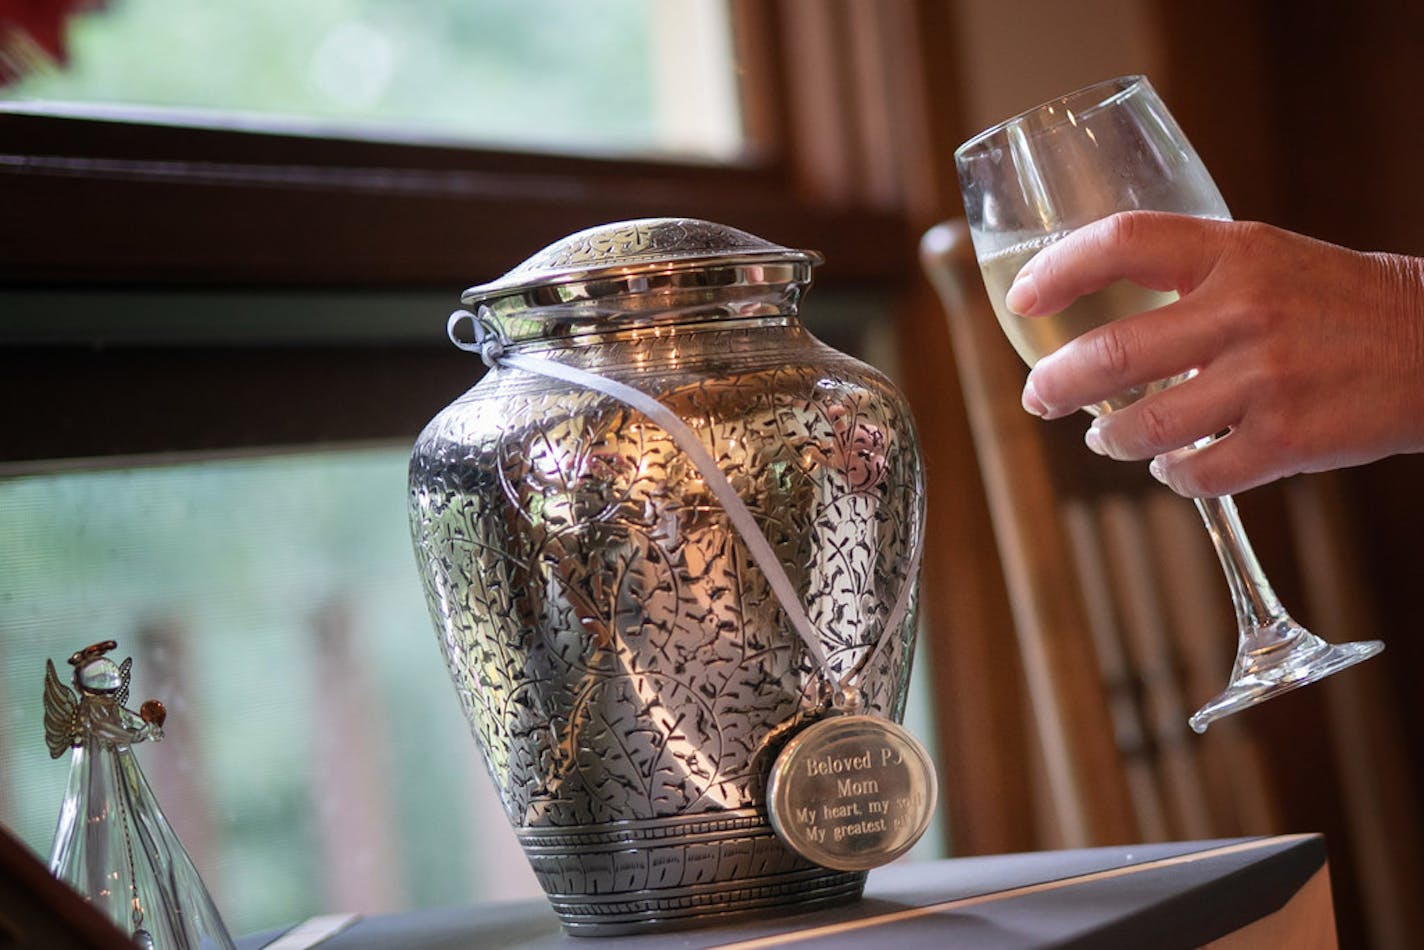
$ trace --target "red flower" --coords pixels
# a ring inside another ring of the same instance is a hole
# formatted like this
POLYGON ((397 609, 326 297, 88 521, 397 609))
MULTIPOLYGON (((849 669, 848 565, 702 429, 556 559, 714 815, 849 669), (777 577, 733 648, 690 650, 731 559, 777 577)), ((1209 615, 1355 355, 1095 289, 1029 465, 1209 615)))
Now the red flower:
POLYGON ((0 0, 0 85, 10 84, 45 58, 61 64, 67 61, 65 38, 67 20, 75 13, 100 6, 103 0, 0 0))

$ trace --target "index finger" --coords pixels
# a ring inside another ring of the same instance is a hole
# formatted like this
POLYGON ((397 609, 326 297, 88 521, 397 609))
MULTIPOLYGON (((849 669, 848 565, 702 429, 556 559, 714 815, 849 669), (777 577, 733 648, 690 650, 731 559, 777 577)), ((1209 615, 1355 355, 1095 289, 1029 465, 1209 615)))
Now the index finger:
POLYGON ((1219 242, 1211 239, 1226 222, 1193 216, 1147 211, 1130 211, 1113 215, 1079 228, 1042 250, 1022 268, 1004 299, 1009 310, 1025 317, 1059 313, 1079 298, 1125 279, 1153 290, 1186 293, 1202 283, 1219 258, 1219 242))

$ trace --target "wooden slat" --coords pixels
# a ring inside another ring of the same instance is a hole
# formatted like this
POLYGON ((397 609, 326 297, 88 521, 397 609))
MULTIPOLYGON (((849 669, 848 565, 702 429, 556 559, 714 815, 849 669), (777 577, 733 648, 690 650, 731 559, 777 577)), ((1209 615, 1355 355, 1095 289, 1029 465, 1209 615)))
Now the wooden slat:
MULTIPOLYGON (((1418 848, 1398 844, 1424 841, 1424 828, 1419 811, 1422 798, 1409 768, 1405 740, 1393 710, 1398 705, 1388 682, 1389 653, 1321 683, 1329 725, 1329 741, 1339 765, 1341 799, 1372 934, 1379 947, 1409 947, 1412 934, 1424 932, 1424 911, 1416 897, 1424 890, 1424 865, 1418 848)), ((1306 605, 1321 634, 1332 640, 1370 639, 1378 636, 1378 621, 1363 594, 1364 580, 1358 564, 1344 555, 1356 545, 1336 475, 1324 474, 1291 481, 1285 497, 1299 541, 1299 556, 1306 583, 1306 605)))
POLYGON ((914 407, 925 464, 928 540, 923 562, 921 592, 931 680, 952 851, 954 855, 988 854, 1032 850, 1040 845, 1034 822, 1026 819, 1034 810, 1020 666, 1010 629, 1013 623, 999 562, 991 555, 995 542, 964 411, 952 394, 957 392, 957 375, 949 353, 948 331, 939 305, 925 288, 902 314, 902 374, 907 395, 914 407))
POLYGON ((855 136, 853 110, 845 107, 851 96, 848 72, 844 67, 849 54, 847 29, 840 3, 817 0, 779 0, 778 11, 783 27, 779 60, 789 101, 794 106, 787 117, 791 184, 800 197, 831 207, 851 207, 858 192, 858 153, 855 136))
POLYGON ((1040 475, 1048 470, 1042 443, 1032 429, 1033 420, 1018 407, 1017 393, 1025 372, 1001 334, 984 297, 963 221, 935 227, 921 245, 922 261, 944 302, 1011 603, 1032 713, 1046 767, 1049 793, 1066 846, 1130 840, 1136 833, 1126 781, 1099 683, 1090 630, 1076 585, 1063 560, 1067 546, 1050 483, 1040 475))
POLYGON ((1122 616, 1128 651, 1142 684, 1155 769, 1163 789, 1171 837, 1190 839, 1209 837, 1212 833, 1205 788, 1197 755, 1199 746, 1185 724, 1189 714, 1180 691, 1176 653, 1166 628, 1164 606, 1159 580, 1163 563, 1154 558, 1139 498, 1119 494, 1105 497, 1098 506, 1104 539, 1104 568, 1113 585, 1122 616))
POLYGON ((1114 739, 1121 754, 1141 840, 1152 841, 1168 840, 1169 830, 1162 787, 1153 768, 1151 742, 1145 726, 1139 697, 1141 684, 1130 664, 1106 567, 1108 559, 1095 511, 1084 499, 1070 498, 1064 502, 1062 515, 1091 631, 1106 700, 1114 728, 1114 739))

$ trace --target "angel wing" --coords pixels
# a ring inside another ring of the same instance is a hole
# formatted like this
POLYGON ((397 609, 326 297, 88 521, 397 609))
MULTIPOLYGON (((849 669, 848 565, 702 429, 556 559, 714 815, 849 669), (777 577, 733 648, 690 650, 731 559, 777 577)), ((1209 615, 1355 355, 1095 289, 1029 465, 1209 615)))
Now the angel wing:
POLYGON ((52 758, 59 758, 71 745, 73 740, 79 733, 79 702, 73 692, 60 681, 51 660, 47 659, 44 692, 44 717, 45 739, 52 758))
POLYGON ((130 655, 119 665, 120 681, 120 687, 115 696, 115 700, 120 707, 126 707, 130 692, 131 671, 133 663, 133 659, 130 655))

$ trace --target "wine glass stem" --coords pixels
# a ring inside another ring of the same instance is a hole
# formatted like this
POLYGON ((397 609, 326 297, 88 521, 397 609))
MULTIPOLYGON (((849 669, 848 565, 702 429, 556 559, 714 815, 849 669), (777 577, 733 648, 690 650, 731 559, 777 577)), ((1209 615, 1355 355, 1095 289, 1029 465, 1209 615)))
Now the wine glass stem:
POLYGON ((1233 499, 1228 495, 1195 499, 1195 504, 1208 530, 1227 579, 1242 639, 1255 641, 1245 648, 1255 652, 1282 645, 1295 638, 1290 631, 1294 626, 1280 603, 1256 557, 1241 522, 1233 499))

